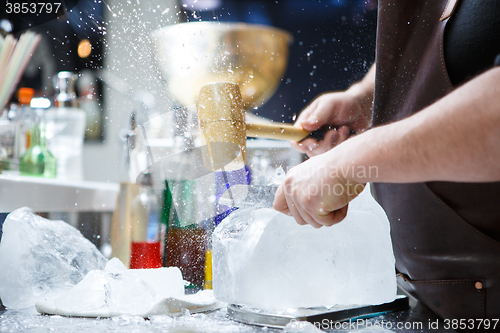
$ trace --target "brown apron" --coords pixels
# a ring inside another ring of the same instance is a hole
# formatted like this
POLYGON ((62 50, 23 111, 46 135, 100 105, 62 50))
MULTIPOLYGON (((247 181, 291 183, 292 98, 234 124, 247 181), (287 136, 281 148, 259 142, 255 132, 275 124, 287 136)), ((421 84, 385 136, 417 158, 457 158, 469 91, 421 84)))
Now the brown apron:
MULTIPOLYGON (((399 281, 402 287, 415 295, 442 318, 453 319, 483 318, 500 319, 500 183, 473 183, 431 182, 407 184, 374 184, 375 196, 387 213, 391 224, 391 233, 396 259, 396 267, 400 275, 399 281)), ((386 124, 409 116, 429 105, 453 90, 446 69, 443 52, 443 37, 445 26, 458 0, 379 0, 376 65, 377 69, 374 108, 374 125, 386 124)))

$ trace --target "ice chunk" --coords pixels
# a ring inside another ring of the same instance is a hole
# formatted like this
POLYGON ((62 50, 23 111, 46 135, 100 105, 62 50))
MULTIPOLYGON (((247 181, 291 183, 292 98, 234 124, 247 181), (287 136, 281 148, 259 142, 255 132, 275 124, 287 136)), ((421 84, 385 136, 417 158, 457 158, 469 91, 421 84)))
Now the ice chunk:
POLYGON ((261 208, 266 207, 272 207, 275 194, 279 186, 284 181, 286 174, 281 166, 275 170, 274 176, 269 179, 268 185, 251 185, 237 184, 233 185, 226 191, 222 195, 219 200, 219 203, 223 205, 242 208, 245 207, 261 208))
POLYGON ((66 289, 80 282, 89 271, 104 268, 107 261, 94 245, 90 241, 83 237, 77 229, 62 221, 53 221, 45 219, 35 214, 29 208, 25 207, 17 210, 8 215, 3 225, 3 233, 0 245, 0 297, 3 303, 7 308, 14 309, 26 308, 34 305, 37 299, 46 294, 66 289))
POLYGON ((152 269, 146 269, 128 270, 128 274, 136 280, 140 279, 151 286, 154 291, 162 297, 180 297, 184 296, 184 282, 181 271, 178 267, 162 267, 164 268, 152 269))
POLYGON ((281 165, 275 171, 275 173, 273 177, 271 179, 268 185, 274 185, 278 186, 285 180, 286 174, 281 165))
POLYGON ((380 304, 394 300, 396 293, 395 261, 391 245, 389 223, 384 211, 373 199, 368 186, 361 195, 350 203, 348 214, 344 221, 329 228, 314 229, 310 226, 300 226, 293 219, 270 208, 254 208, 245 206, 232 213, 215 229, 212 240, 213 248, 213 272, 214 294, 217 300, 264 309, 279 309, 322 306, 380 304))
POLYGON ((66 292, 40 299, 36 304, 37 311, 43 313, 85 317, 108 317, 124 315, 145 316, 169 313, 169 308, 165 300, 172 298, 176 299, 184 297, 184 283, 180 270, 176 267, 152 269, 127 270, 118 258, 114 258, 109 261, 104 270, 91 270, 81 282, 66 292))
POLYGON ((216 301, 211 290, 202 291, 193 295, 184 295, 184 283, 180 269, 176 267, 149 269, 127 270, 123 264, 117 258, 113 258, 108 263, 104 271, 100 270, 93 270, 78 284, 66 292, 39 300, 36 304, 36 309, 41 313, 70 316, 91 317, 141 316, 145 318, 156 315, 178 315, 185 311, 198 312, 213 310, 220 307, 220 303, 216 301))

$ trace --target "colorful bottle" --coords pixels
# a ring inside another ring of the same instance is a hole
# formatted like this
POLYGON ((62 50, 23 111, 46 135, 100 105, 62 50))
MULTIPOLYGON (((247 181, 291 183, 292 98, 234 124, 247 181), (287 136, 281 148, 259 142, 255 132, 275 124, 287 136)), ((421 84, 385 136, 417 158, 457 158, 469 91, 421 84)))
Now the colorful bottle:
POLYGON ((181 270, 184 279, 190 283, 187 288, 195 291, 203 288, 205 277, 205 251, 208 240, 208 235, 207 231, 204 227, 204 221, 196 221, 193 213, 192 218, 185 212, 193 212, 197 209, 192 188, 194 182, 189 180, 182 180, 177 182, 169 181, 165 181, 163 213, 162 218, 163 222, 166 226, 165 248, 164 255, 164 265, 168 267, 173 266, 177 267, 181 270), (177 213, 175 202, 183 212, 181 219, 177 213))
POLYGON ((146 172, 141 175, 139 184, 139 193, 132 203, 133 208, 132 227, 132 235, 130 265, 130 269, 157 268, 162 267, 160 235, 159 210, 159 200, 153 187, 153 179, 151 174, 146 172))
POLYGON ((30 145, 30 140, 33 116, 32 115, 32 110, 30 106, 31 101, 34 96, 34 89, 24 87, 19 89, 18 93, 19 107, 17 118, 18 118, 19 122, 18 153, 17 151, 18 158, 24 154, 30 145))

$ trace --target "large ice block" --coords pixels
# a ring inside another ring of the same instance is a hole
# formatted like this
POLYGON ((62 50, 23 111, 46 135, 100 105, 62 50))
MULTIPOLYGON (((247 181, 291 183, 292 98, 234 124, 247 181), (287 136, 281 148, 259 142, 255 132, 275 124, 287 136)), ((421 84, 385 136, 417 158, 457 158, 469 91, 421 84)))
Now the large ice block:
POLYGON ((395 262, 391 244, 389 223, 385 213, 372 197, 368 187, 350 203, 347 217, 340 223, 328 228, 315 229, 309 225, 303 226, 298 225, 293 218, 259 204, 243 207, 229 215, 213 232, 213 277, 214 295, 218 300, 230 303, 245 305, 261 309, 279 309, 322 306, 380 304, 394 300, 396 292, 395 262))
POLYGON ((3 303, 7 308, 14 309, 26 308, 34 305, 37 299, 47 294, 71 287, 81 281, 89 271, 104 268, 107 261, 94 245, 88 240, 76 229, 63 221, 53 221, 45 219, 35 214, 29 208, 25 207, 16 210, 8 215, 3 225, 3 233, 0 245, 0 297, 3 303))

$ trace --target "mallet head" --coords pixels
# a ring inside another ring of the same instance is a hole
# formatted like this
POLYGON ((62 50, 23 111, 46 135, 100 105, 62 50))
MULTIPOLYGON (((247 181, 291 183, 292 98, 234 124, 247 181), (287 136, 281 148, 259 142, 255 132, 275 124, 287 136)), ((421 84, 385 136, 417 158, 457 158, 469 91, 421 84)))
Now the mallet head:
POLYGON ((216 82, 205 85, 201 88, 197 104, 200 131, 203 145, 203 158, 204 164, 207 169, 215 171, 223 168, 227 170, 242 168, 245 164, 246 150, 246 139, 245 112, 243 106, 243 101, 238 84, 231 82, 216 82))

